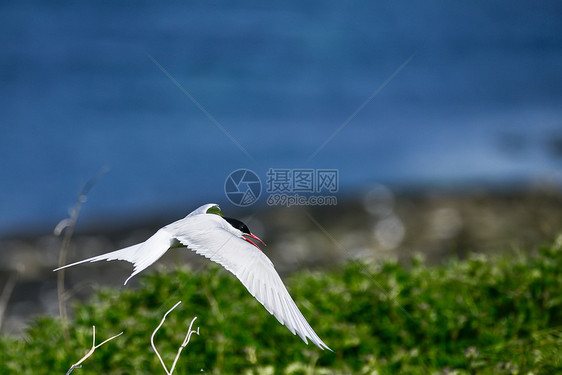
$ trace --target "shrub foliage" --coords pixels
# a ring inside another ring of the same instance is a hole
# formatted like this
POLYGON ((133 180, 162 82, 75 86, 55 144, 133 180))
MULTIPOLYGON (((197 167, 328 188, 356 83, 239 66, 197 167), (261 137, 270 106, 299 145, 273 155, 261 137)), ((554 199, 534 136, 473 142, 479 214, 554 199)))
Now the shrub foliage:
POLYGON ((351 261, 335 271, 296 274, 286 280, 291 294, 319 336, 333 349, 334 353, 305 344, 276 321, 245 289, 230 273, 212 266, 197 272, 181 269, 173 273, 155 272, 142 276, 139 289, 100 290, 90 301, 74 306, 74 316, 68 326, 71 339, 64 339, 60 319, 49 317, 37 319, 22 338, 0 337, 0 374, 64 374, 92 345, 92 325, 96 326, 98 343, 122 331, 123 335, 97 349, 75 374, 165 374, 150 346, 150 336, 165 312, 179 300, 183 303, 170 314, 156 337, 156 344, 165 361, 171 364, 193 316, 198 316, 195 327, 200 326, 200 336, 194 336, 180 357, 175 374, 211 373, 231 374, 349 374, 425 374, 429 373, 492 374, 562 373, 562 249, 559 244, 541 249, 534 257, 523 255, 491 259, 480 254, 463 261, 452 261, 440 266, 428 266, 418 257, 407 267, 394 262, 370 263, 351 261))

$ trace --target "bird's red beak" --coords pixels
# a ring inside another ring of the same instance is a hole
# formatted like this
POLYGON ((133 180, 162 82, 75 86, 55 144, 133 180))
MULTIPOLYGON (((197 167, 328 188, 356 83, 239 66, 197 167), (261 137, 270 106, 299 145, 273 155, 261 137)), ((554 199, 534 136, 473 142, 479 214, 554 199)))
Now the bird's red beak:
POLYGON ((261 250, 259 246, 251 240, 247 237, 249 237, 258 241, 264 245, 266 245, 262 240, 255 235, 251 233, 249 234, 244 234, 242 235, 246 241, 250 243, 256 247, 261 250))

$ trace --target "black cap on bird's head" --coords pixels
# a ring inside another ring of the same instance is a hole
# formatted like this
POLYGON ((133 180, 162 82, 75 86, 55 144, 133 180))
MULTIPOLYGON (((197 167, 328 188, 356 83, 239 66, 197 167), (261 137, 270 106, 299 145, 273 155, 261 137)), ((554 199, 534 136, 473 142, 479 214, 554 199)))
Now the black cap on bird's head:
POLYGON ((246 234, 251 234, 250 230, 249 229, 246 224, 241 221, 237 219, 233 218, 224 217, 224 221, 225 220, 229 223, 235 228, 246 234))
POLYGON ((247 241, 261 250, 255 243, 246 237, 247 236, 252 238, 260 242, 265 245, 265 243, 260 239, 258 237, 251 233, 247 225, 241 221, 237 219, 233 218, 223 217, 224 220, 228 222, 231 226, 241 231, 242 233, 242 237, 247 241))

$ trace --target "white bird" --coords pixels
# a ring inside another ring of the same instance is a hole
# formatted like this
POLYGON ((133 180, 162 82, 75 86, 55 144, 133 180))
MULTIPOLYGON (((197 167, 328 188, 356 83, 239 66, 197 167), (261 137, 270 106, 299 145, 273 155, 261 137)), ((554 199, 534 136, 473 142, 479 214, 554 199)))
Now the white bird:
POLYGON ((221 265, 236 276, 253 296, 273 315, 294 334, 298 334, 304 342, 308 344, 307 337, 320 348, 331 350, 319 337, 310 326, 291 297, 270 260, 251 239, 264 243, 257 236, 253 235, 244 223, 236 219, 223 217, 218 204, 207 204, 198 208, 185 217, 162 228, 144 242, 57 268, 55 271, 87 262, 122 260, 133 263, 134 267, 132 274, 125 280, 125 285, 133 277, 157 261, 170 247, 184 246, 221 265))

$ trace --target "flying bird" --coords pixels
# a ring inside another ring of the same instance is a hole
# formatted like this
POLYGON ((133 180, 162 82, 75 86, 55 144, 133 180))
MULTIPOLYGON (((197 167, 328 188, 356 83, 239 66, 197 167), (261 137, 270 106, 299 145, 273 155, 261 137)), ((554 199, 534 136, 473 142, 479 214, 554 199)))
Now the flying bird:
POLYGON ((307 338, 320 348, 331 350, 319 337, 310 326, 291 297, 269 258, 261 251, 256 242, 264 243, 258 237, 251 233, 246 224, 237 219, 224 217, 217 204, 206 204, 196 209, 184 218, 163 227, 144 242, 77 262, 55 269, 54 271, 88 262, 122 260, 132 263, 134 267, 132 274, 125 280, 124 285, 133 277, 154 263, 172 247, 183 246, 219 264, 236 276, 253 296, 273 315, 294 334, 298 334, 303 341, 308 344, 307 338))

